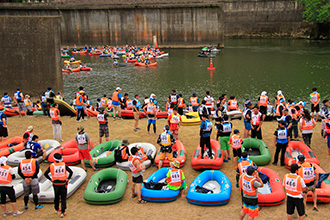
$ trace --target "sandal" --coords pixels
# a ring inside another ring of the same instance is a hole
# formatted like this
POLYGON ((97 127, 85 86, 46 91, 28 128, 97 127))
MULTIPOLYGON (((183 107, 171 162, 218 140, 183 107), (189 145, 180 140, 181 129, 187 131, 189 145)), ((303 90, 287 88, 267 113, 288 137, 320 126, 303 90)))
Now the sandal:
POLYGON ((314 206, 313 211, 317 211, 319 210, 315 207, 314 206))
POLYGON ((134 195, 133 193, 131 198, 133 198, 137 197, 137 196, 136 192, 134 195))
POLYGON ((139 199, 137 203, 140 204, 146 204, 148 202, 146 201, 141 199, 140 201, 139 199))

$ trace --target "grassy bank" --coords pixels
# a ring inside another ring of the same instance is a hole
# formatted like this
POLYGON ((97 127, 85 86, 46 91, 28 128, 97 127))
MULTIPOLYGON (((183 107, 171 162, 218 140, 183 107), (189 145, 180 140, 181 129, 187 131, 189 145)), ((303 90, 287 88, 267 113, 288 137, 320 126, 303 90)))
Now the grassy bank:
MULTIPOLYGON (((230 203, 224 206, 214 207, 204 207, 189 204, 186 199, 179 199, 171 203, 160 204, 154 203, 149 203, 144 205, 136 204, 137 200, 131 198, 131 174, 127 171, 129 181, 123 201, 116 204, 107 206, 100 206, 88 205, 83 198, 85 188, 90 177, 94 172, 89 168, 86 182, 68 199, 67 219, 103 219, 107 218, 116 219, 165 219, 169 220, 173 219, 177 220, 182 219, 238 219, 239 214, 241 207, 241 197, 239 191, 235 186, 235 173, 232 161, 225 163, 221 169, 228 177, 231 181, 233 186, 230 203)), ((138 142, 148 142, 156 145, 157 136, 148 136, 146 130, 147 120, 140 120, 141 131, 133 132, 133 120, 120 120, 112 121, 112 118, 109 123, 110 131, 110 140, 116 139, 121 140, 127 138, 131 143, 138 142)), ((30 117, 21 118, 15 117, 8 118, 8 128, 10 137, 23 134, 29 125, 34 125, 34 134, 38 135, 40 140, 45 139, 52 139, 52 133, 51 120, 46 117, 30 117)), ((190 163, 193 151, 199 143, 199 126, 185 126, 180 128, 179 134, 179 138, 188 150, 187 161, 183 169, 184 170, 188 186, 191 182, 200 172, 193 170, 190 163)), ((63 117, 63 139, 66 141, 72 140, 75 136, 77 126, 82 124, 92 140, 95 146, 98 144, 98 124, 95 118, 91 118, 85 122, 77 123, 73 118, 63 117)), ((321 125, 319 121, 313 134, 312 147, 319 160, 322 168, 329 173, 330 169, 329 157, 327 153, 326 141, 321 138, 320 133, 321 125)), ((41 219, 55 219, 60 217, 54 214, 53 204, 46 204, 43 209, 36 211, 32 208, 34 204, 30 203, 30 210, 26 212, 19 218, 30 219, 34 218, 41 219)), ((274 207, 266 207, 261 210, 259 219, 286 219, 286 206, 284 202, 282 205, 274 207)), ((273 135, 274 131, 277 126, 277 122, 265 122, 262 127, 264 140, 269 147, 273 158, 275 150, 273 143, 273 135)), ((329 219, 329 204, 319 204, 319 212, 312 211, 313 206, 310 203, 307 208, 308 219, 329 219)), ((289 171, 284 167, 269 165, 265 166, 279 173, 282 178, 289 171)), ((244 126, 242 121, 236 120, 232 124, 243 133, 244 126)), ((166 122, 165 120, 157 120, 157 132, 161 132, 166 122)), ((145 178, 156 171, 156 167, 150 167, 144 174, 145 178)), ((21 211, 23 208, 23 197, 18 198, 18 205, 21 211)), ((48 164, 42 164, 41 167, 44 172, 48 166, 48 164)), ((215 131, 211 136, 215 139, 215 131)), ((9 219, 13 217, 5 217, 9 219)))

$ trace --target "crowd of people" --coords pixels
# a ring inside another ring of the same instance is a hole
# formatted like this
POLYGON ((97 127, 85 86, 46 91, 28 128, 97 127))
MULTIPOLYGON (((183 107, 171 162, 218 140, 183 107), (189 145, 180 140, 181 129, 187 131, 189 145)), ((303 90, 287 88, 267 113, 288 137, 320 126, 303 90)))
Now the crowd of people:
MULTIPOLYGON (((116 88, 110 99, 104 94, 102 98, 98 99, 95 107, 93 108, 83 87, 79 87, 74 103, 77 113, 76 121, 86 120, 85 115, 85 108, 91 108, 98 112, 97 119, 99 126, 99 142, 101 143, 104 136, 107 142, 109 138, 108 119, 111 111, 113 120, 122 119, 121 110, 132 110, 134 114, 134 131, 139 130, 138 124, 141 112, 147 115, 148 120, 147 131, 150 136, 150 128, 152 123, 154 135, 158 136, 157 142, 160 146, 160 161, 157 168, 162 168, 164 158, 169 159, 171 168, 166 177, 166 187, 175 190, 182 190, 183 198, 186 187, 185 177, 180 167, 180 162, 176 160, 177 154, 174 145, 179 137, 179 131, 182 121, 181 116, 186 112, 198 112, 201 119, 200 135, 201 158, 213 159, 210 139, 213 128, 212 117, 215 121, 216 137, 220 143, 223 154, 224 162, 231 160, 230 153, 232 147, 234 166, 237 173, 237 187, 241 188, 243 207, 239 218, 243 219, 247 213, 250 220, 258 215, 259 208, 258 204, 257 189, 263 186, 255 165, 248 157, 247 153, 242 151, 243 140, 240 136, 240 131, 233 128, 233 124, 229 121, 228 112, 240 110, 235 96, 230 96, 228 101, 226 94, 221 95, 216 102, 208 90, 201 102, 196 93, 193 93, 189 101, 184 100, 182 94, 177 94, 174 89, 167 99, 166 110, 168 114, 167 124, 164 128, 164 132, 158 135, 156 125, 156 115, 159 110, 155 94, 145 98, 141 105, 139 99, 140 95, 136 94, 133 100, 128 99, 128 93, 122 96, 120 87, 116 88), (208 150, 205 155, 205 145, 208 150)), ((253 105, 251 100, 246 99, 242 113, 244 120, 244 138, 250 137, 262 139, 262 123, 272 112, 279 124, 274 133, 274 144, 276 148, 273 165, 277 165, 280 153, 280 165, 284 166, 284 154, 290 140, 298 138, 300 132, 305 143, 310 147, 313 130, 319 117, 322 117, 322 128, 324 137, 330 137, 330 115, 328 109, 329 101, 325 99, 319 115, 321 96, 314 87, 310 95, 311 111, 306 110, 306 103, 301 101, 296 104, 293 100, 286 100, 282 91, 278 91, 273 107, 275 111, 269 111, 269 106, 273 105, 265 91, 261 93, 257 103, 253 105)), ((296 207, 301 220, 305 217, 306 192, 313 191, 314 206, 313 210, 317 211, 317 205, 315 191, 315 186, 318 180, 318 172, 313 165, 305 161, 305 157, 301 155, 297 158, 297 162, 291 165, 291 173, 286 175, 283 182, 287 193, 287 209, 288 219, 291 219, 296 207), (310 175, 304 175, 306 169, 310 175)), ((30 150, 25 153, 26 158, 19 166, 19 174, 24 180, 24 197, 25 209, 28 209, 28 197, 32 192, 36 210, 43 207, 38 202, 39 185, 36 176, 39 170, 39 164, 34 158, 43 156, 45 160, 45 153, 38 143, 38 136, 33 135, 33 127, 29 126, 23 137, 24 147, 30 150)), ((44 174, 49 179, 53 181, 55 196, 55 209, 62 217, 66 215, 65 211, 66 207, 66 185, 72 174, 70 168, 63 163, 61 155, 56 153, 55 161, 44 174), (59 206, 60 199, 62 203, 61 210, 59 206), (70 174, 67 178, 66 172, 70 174)), ((127 147, 129 142, 125 139, 118 149, 119 161, 128 161, 133 180, 132 191, 132 198, 138 197, 138 203, 146 203, 141 197, 142 171, 146 168, 141 165, 142 161, 148 159, 142 148, 134 147, 129 151, 127 147)), ((12 168, 6 165, 7 158, 3 157, 0 160, 1 170, 0 181, 1 203, 5 216, 11 213, 6 208, 6 194, 10 198, 14 211, 14 215, 19 215, 23 213, 18 211, 11 181, 14 177, 12 168)), ((61 137, 61 118, 57 103, 52 102, 52 98, 61 98, 60 94, 56 95, 49 87, 42 95, 41 103, 42 111, 52 119, 53 132, 54 138, 63 141, 61 137)), ((79 126, 77 130, 76 139, 82 166, 85 171, 84 159, 88 160, 93 170, 97 171, 88 150, 90 146, 90 139, 83 126, 79 126)), ((0 115, 0 139, 8 137, 7 124, 7 118, 4 112, 4 108, 12 108, 10 97, 6 92, 1 100, 2 107, 0 115)), ((20 111, 26 111, 26 104, 23 93, 18 88, 14 95, 14 99, 20 111)), ((330 156, 330 139, 328 138, 328 152, 330 156)))

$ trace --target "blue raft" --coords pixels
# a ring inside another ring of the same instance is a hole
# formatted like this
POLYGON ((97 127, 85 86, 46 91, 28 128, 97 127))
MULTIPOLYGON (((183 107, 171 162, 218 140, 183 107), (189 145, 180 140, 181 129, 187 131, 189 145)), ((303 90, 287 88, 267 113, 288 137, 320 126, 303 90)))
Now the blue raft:
POLYGON ((215 206, 224 205, 228 203, 230 199, 232 186, 230 181, 225 174, 218 170, 206 170, 196 177, 192 182, 190 186, 186 197, 189 203, 197 205, 208 206, 215 206), (210 190, 213 192, 205 193, 197 192, 196 187, 198 186, 204 188, 205 192, 210 190))
MULTIPOLYGON (((175 201, 179 196, 180 190, 175 190, 177 191, 171 190, 153 190, 145 188, 144 184, 142 184, 141 193, 142 199, 151 202, 168 202, 175 201)), ((164 182, 164 180, 170 168, 166 167, 164 167, 158 170, 146 179, 145 182, 150 182, 151 180, 154 182, 164 182)))

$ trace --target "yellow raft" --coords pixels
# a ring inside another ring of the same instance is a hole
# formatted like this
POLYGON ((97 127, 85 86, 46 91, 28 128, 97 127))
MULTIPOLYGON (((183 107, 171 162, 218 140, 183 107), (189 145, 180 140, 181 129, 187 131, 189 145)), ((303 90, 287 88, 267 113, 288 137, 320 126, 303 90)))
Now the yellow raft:
POLYGON ((81 62, 81 60, 77 60, 73 62, 71 62, 67 60, 65 60, 64 63, 67 64, 80 64, 81 62))
POLYGON ((191 112, 184 114, 182 117, 182 125, 187 126, 199 125, 201 124, 201 120, 199 116, 198 112, 191 112))

